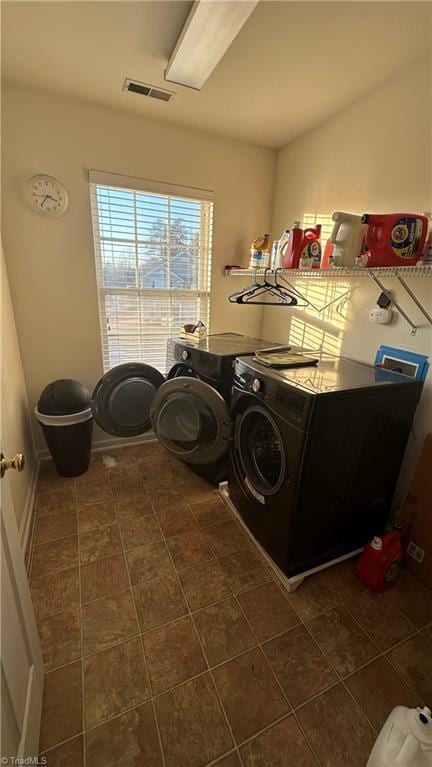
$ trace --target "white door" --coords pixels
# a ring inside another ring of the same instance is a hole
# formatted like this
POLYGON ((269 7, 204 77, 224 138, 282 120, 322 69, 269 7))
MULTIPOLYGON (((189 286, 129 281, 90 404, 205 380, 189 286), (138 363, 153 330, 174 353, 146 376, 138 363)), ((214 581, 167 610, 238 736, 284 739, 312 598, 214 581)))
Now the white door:
POLYGON ((0 484, 1 496, 1 757, 36 757, 38 753, 39 736, 44 676, 44 669, 40 646, 24 561, 24 554, 21 548, 15 514, 8 484, 8 476, 7 471, 0 484))

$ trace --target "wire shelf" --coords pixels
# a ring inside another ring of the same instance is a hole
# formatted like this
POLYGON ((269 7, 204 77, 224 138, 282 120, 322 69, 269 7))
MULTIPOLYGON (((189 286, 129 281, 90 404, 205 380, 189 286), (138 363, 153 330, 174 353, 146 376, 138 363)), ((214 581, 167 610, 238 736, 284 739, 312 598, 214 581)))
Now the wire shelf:
MULTIPOLYGON (((387 278, 395 278, 400 286, 421 312, 431 327, 432 325, 432 316, 417 296, 413 289, 404 280, 408 278, 432 278, 432 264, 422 264, 414 266, 386 267, 371 268, 367 267, 336 267, 332 269, 314 269, 310 270, 292 269, 237 268, 225 269, 225 274, 230 275, 256 278, 263 275, 266 279, 272 276, 286 278, 285 282, 294 292, 304 298, 299 289, 294 287, 288 280, 303 279, 310 284, 326 281, 334 282, 339 280, 345 282, 349 279, 369 278, 377 285, 404 318, 411 328, 410 332, 413 336, 420 326, 415 324, 396 298, 386 289, 381 280, 387 278)), ((353 285, 348 290, 325 306, 316 311, 322 311, 334 303, 344 298, 353 291, 353 285)))
MULTIPOLYGON (((309 270, 293 269, 284 269, 282 268, 277 270, 278 275, 294 278, 300 277, 310 280, 310 279, 327 280, 370 277, 373 275, 380 277, 400 277, 404 278, 432 277, 432 264, 430 265, 391 267, 378 267, 374 268, 362 267, 336 267, 332 269, 313 269, 309 270)), ((225 275, 242 276, 270 276, 275 274, 276 269, 252 268, 235 268, 231 269, 225 269, 225 275)))

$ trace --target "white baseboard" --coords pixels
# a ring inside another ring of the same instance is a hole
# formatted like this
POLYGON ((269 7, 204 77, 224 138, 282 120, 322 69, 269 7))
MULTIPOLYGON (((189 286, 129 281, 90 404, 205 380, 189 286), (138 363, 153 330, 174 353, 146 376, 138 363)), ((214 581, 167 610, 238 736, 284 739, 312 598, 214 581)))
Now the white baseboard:
POLYGON ((21 545, 23 552, 26 552, 32 527, 33 516, 36 492, 40 463, 38 459, 36 459, 31 478, 28 489, 22 517, 20 522, 19 533, 21 545))
MULTIPOLYGON (((92 452, 98 452, 126 447, 136 446, 157 440, 152 431, 137 440, 117 439, 97 440, 93 442, 92 448, 92 452)), ((42 449, 37 451, 37 457, 40 461, 47 460, 51 457, 48 449, 42 449)))

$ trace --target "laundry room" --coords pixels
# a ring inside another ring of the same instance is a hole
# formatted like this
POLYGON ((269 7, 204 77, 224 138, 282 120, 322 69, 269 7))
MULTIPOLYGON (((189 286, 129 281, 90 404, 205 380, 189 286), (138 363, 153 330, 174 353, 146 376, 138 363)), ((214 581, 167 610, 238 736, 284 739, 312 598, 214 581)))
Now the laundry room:
POLYGON ((432 372, 432 3, 263 0, 1 0, 2 239, 1 470, 2 525, 1 668, 2 764, 34 763, 65 767, 431 767, 432 754, 432 372))

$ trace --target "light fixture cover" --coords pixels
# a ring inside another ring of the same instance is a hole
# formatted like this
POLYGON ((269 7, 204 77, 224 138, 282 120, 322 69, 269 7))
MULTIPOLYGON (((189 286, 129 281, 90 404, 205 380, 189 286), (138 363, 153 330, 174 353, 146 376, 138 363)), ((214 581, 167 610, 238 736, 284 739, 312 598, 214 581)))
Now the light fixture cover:
POLYGON ((200 90, 254 9, 257 4, 258 0, 196 0, 190 12, 165 71, 165 80, 195 89, 200 90))

